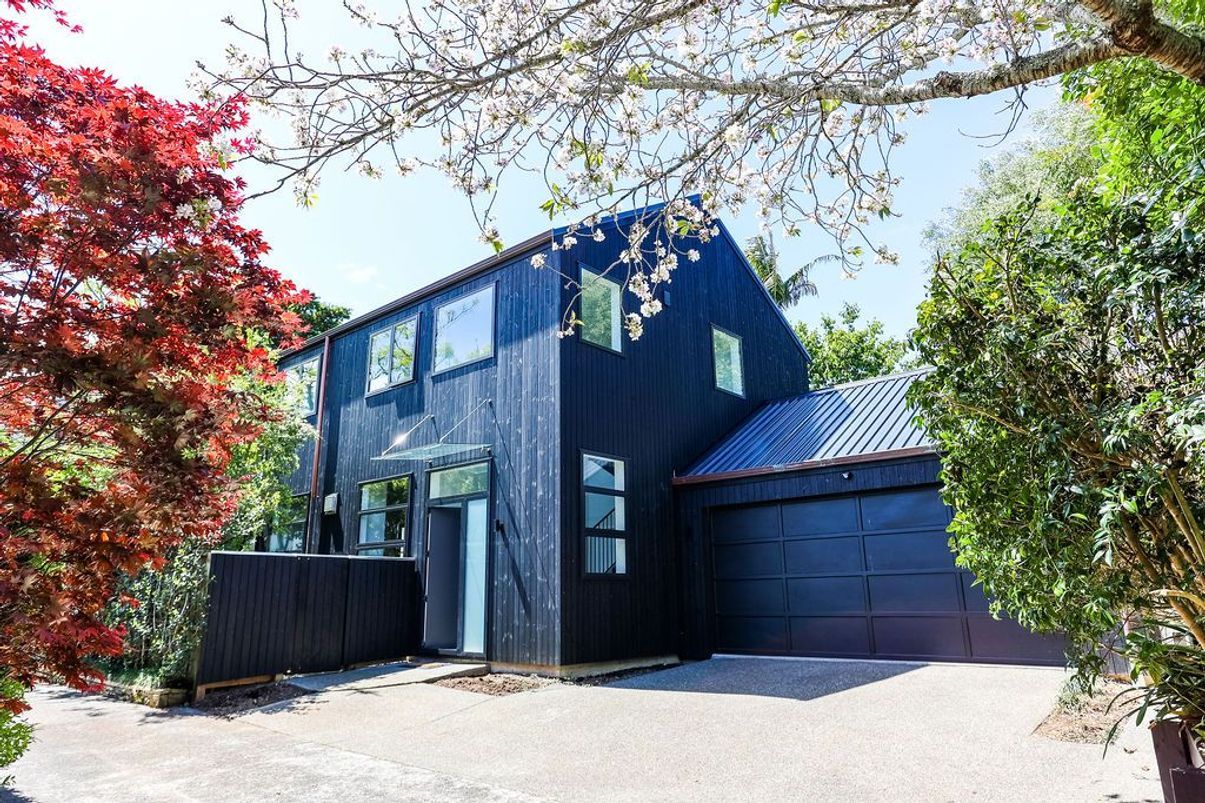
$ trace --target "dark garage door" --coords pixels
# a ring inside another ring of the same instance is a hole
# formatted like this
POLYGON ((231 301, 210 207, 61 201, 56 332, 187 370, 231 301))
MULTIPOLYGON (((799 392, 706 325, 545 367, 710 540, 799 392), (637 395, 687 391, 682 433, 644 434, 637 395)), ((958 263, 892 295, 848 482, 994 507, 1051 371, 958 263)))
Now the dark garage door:
POLYGON ((948 547, 949 512, 934 487, 714 510, 711 514, 715 651, 839 657, 909 658, 1012 663, 1063 664, 1063 639, 1030 633, 1015 623, 991 618, 984 595, 973 584, 973 575, 957 568, 948 547))

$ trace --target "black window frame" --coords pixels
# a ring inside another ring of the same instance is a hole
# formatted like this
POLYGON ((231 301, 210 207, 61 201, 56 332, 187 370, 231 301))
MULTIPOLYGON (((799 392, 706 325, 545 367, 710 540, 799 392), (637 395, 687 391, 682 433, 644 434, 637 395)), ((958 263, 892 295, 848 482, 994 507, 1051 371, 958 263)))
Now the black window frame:
POLYGON ((715 323, 711 323, 709 331, 713 368, 713 388, 734 397, 743 399, 747 398, 747 391, 744 368, 743 337, 715 323), (715 332, 719 332, 733 338, 737 341, 737 352, 740 363, 741 379, 741 389, 739 393, 719 385, 718 365, 715 338, 715 332))
POLYGON ((431 375, 434 377, 497 358, 498 351, 498 282, 495 280, 433 305, 432 314, 432 346, 431 375), (437 367, 439 339, 440 311, 445 307, 486 290, 491 292, 491 346, 489 354, 442 368, 437 367))
POLYGON ((589 346, 613 355, 624 356, 623 315, 624 317, 623 302, 624 285, 604 273, 583 262, 579 262, 579 285, 580 289, 577 307, 577 315, 582 324, 578 333, 578 339, 583 343, 589 346), (604 344, 594 342, 585 338, 585 323, 584 314, 585 292, 585 276, 588 272, 597 279, 607 281, 619 287, 619 299, 620 331, 618 339, 619 343, 617 348, 604 344))
POLYGON ((415 313, 380 329, 370 332, 367 343, 367 356, 365 376, 365 398, 413 383, 418 378, 418 359, 421 337, 421 311, 415 313), (410 322, 414 323, 414 331, 412 355, 413 363, 410 378, 396 382, 392 381, 394 367, 392 363, 394 352, 396 332, 398 328, 410 322), (383 386, 375 389, 371 388, 373 353, 372 346, 374 338, 385 332, 390 332, 390 344, 389 348, 390 360, 390 382, 383 386))
POLYGON ((308 538, 310 511, 310 496, 308 492, 291 494, 290 501, 302 500, 300 508, 300 516, 290 519, 288 523, 293 524, 300 522, 302 526, 301 533, 300 548, 293 550, 275 550, 271 549, 273 536, 278 532, 277 525, 280 523, 276 521, 274 512, 273 519, 268 525, 264 540, 264 552, 275 554, 305 554, 308 538))
POLYGON ((353 552, 357 554, 368 550, 397 548, 400 557, 410 557, 410 548, 413 542, 412 531, 414 498, 416 485, 415 476, 411 471, 390 476, 361 481, 357 485, 355 536, 353 552), (360 541, 361 523, 365 515, 393 512, 404 509, 406 518, 404 538, 383 541, 365 542, 360 541), (405 478, 407 485, 407 499, 406 504, 364 509, 363 504, 363 486, 394 481, 405 478))
POLYGON ((319 401, 318 396, 321 382, 322 358, 320 354, 315 354, 314 356, 299 360, 281 369, 286 375, 286 382, 290 381, 290 373, 300 371, 303 367, 313 363, 315 367, 314 372, 314 391, 312 395, 312 404, 307 408, 298 408, 298 413, 303 417, 310 417, 316 414, 319 401))
POLYGON ((630 549, 631 535, 631 523, 628 516, 628 489, 630 485, 628 474, 628 458, 597 450, 581 449, 579 453, 578 467, 579 471, 579 500, 581 511, 579 520, 583 534, 581 541, 582 554, 581 567, 581 574, 583 578, 595 580, 627 580, 633 575, 633 555, 630 549), (588 493, 610 496, 621 499, 624 510, 624 529, 620 530, 594 528, 586 525, 586 498, 588 493), (624 557, 624 572, 600 572, 590 571, 588 564, 588 538, 605 538, 623 541, 624 557), (617 462, 623 466, 624 479, 623 490, 617 490, 590 486, 586 486, 585 461, 589 457, 617 462))

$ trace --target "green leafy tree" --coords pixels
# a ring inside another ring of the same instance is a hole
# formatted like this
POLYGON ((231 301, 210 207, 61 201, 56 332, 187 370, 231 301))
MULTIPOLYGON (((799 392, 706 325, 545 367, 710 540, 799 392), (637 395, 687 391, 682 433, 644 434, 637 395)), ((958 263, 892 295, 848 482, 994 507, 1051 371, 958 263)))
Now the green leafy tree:
MULTIPOLYGON (((342 324, 351 318, 351 311, 348 307, 326 303, 315 297, 311 297, 308 301, 293 305, 289 308, 300 317, 307 336, 319 335, 342 324)), ((279 346, 279 342, 274 342, 273 346, 279 346)))
POLYGON ((1124 653, 1154 680, 1147 693, 1157 716, 1205 717, 1205 535, 1205 308, 1205 257, 1199 247, 1199 194, 1168 189, 1159 200, 1187 211, 1170 226, 1151 212, 1150 198, 1110 202, 1088 185, 1051 219, 1038 219, 1031 204, 991 222, 958 252, 938 261, 913 339, 921 358, 936 368, 916 388, 913 399, 944 454, 944 496, 956 511, 951 529, 960 564, 975 572, 996 604, 1033 629, 1067 632, 1076 650, 1074 658, 1087 677, 1101 668, 1094 648, 1125 623, 1130 629, 1124 653), (1185 638, 1165 640, 1156 625, 1173 629, 1185 638))
POLYGON ((748 240, 745 249, 745 256, 762 282, 773 301, 781 308, 785 309, 795 305, 805 297, 817 295, 818 289, 810 278, 811 271, 817 264, 827 261, 841 261, 834 255, 822 256, 785 275, 780 270, 779 254, 771 238, 759 235, 748 240))
POLYGON ((885 335, 883 324, 875 318, 864 324, 860 323, 861 311, 857 305, 846 303, 842 308, 839 320, 829 315, 822 316, 819 326, 813 328, 804 322, 797 323, 794 330, 812 358, 809 370, 810 385, 815 389, 908 369, 916 363, 908 354, 908 344, 903 340, 885 335))
POLYGON ((259 438, 233 448, 227 475, 238 484, 239 500, 235 511, 222 528, 219 541, 188 539, 172 550, 162 571, 145 571, 124 581, 121 596, 108 608, 107 624, 125 629, 125 652, 107 667, 120 679, 156 685, 188 686, 193 658, 203 632, 208 586, 208 556, 213 549, 248 550, 274 526, 279 513, 290 510, 292 491, 282 482, 298 465, 298 447, 313 434, 311 427, 295 412, 294 389, 282 383, 244 382, 242 390, 261 399, 268 408, 279 412, 276 419, 265 424, 259 438))

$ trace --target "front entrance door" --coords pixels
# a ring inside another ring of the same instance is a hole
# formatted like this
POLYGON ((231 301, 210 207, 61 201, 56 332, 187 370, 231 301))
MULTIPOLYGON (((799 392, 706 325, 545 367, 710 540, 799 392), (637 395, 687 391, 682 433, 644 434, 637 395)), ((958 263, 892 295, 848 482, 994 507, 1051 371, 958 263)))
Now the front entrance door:
POLYGON ((423 645, 426 650, 484 657, 486 650, 487 593, 489 529, 488 464, 477 464, 463 469, 447 469, 438 482, 428 484, 433 488, 450 491, 445 497, 429 499, 424 575, 425 613, 423 645))

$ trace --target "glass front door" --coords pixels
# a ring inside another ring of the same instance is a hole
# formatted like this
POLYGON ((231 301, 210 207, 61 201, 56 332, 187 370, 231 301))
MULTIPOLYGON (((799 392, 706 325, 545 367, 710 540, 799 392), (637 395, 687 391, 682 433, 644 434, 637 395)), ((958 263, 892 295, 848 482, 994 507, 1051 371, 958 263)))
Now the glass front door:
POLYGON ((470 655, 485 655, 488 607, 489 489, 490 467, 487 462, 430 472, 428 485, 429 501, 424 574, 425 605, 423 646, 429 650, 470 655))

